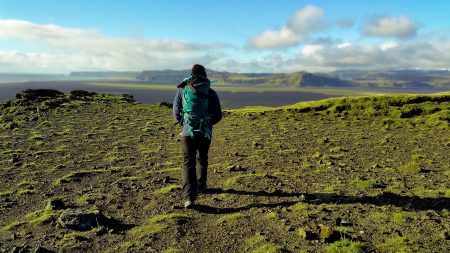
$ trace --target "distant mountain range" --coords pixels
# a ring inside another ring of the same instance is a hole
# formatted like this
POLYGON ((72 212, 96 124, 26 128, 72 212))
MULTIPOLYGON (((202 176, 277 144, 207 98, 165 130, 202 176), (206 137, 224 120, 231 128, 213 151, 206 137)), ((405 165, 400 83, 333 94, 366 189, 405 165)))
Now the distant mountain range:
MULTIPOLYGON (((427 70, 419 69, 377 71, 355 70, 344 70, 327 73, 311 73, 302 71, 289 73, 238 73, 214 71, 207 69, 207 76, 218 85, 264 86, 295 87, 372 87, 395 88, 450 88, 450 71, 446 70, 427 70)), ((70 78, 120 79, 134 80, 148 83, 161 84, 174 84, 178 83, 191 72, 189 70, 148 70, 140 72, 74 72, 70 73, 70 78)))

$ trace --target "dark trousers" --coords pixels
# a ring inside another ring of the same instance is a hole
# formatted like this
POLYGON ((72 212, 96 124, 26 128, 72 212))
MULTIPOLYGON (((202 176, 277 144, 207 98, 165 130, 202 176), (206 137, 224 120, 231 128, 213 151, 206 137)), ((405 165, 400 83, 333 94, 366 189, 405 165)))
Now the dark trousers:
POLYGON ((194 201, 196 198, 198 189, 200 190, 206 188, 207 173, 208 163, 208 153, 210 145, 211 140, 207 138, 200 134, 196 134, 194 138, 187 136, 182 137, 183 163, 183 185, 182 189, 183 193, 183 197, 185 201, 189 200, 194 201), (197 151, 198 155, 199 166, 196 168, 197 151))

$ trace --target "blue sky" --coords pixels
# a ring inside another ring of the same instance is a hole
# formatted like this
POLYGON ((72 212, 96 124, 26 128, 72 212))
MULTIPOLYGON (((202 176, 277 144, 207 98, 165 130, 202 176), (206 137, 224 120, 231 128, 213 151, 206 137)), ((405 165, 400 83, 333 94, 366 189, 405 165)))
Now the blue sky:
POLYGON ((195 63, 201 63, 212 69, 245 72, 331 71, 337 69, 433 68, 450 68, 450 1, 381 1, 346 0, 338 1, 253 1, 211 1, 118 1, 90 0, 66 1, 44 0, 0 0, 0 72, 67 72, 81 70, 105 70, 184 69, 195 63))

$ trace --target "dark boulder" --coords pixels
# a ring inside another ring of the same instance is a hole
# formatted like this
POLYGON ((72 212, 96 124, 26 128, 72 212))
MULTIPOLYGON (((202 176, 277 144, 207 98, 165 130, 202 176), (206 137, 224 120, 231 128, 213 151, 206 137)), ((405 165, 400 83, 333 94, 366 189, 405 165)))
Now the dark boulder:
POLYGON ((100 210, 67 210, 62 213, 58 219, 58 223, 63 227, 65 227, 76 230, 88 230, 94 227, 103 226, 108 225, 108 218, 103 215, 100 210))

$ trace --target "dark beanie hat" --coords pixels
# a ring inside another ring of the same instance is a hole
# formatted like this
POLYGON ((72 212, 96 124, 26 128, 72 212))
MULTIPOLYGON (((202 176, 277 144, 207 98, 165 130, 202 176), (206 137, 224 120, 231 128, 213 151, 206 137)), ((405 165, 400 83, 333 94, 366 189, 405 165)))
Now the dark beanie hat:
POLYGON ((191 74, 194 75, 198 76, 202 76, 206 77, 207 76, 206 73, 205 69, 202 65, 198 64, 195 64, 192 68, 191 74))

